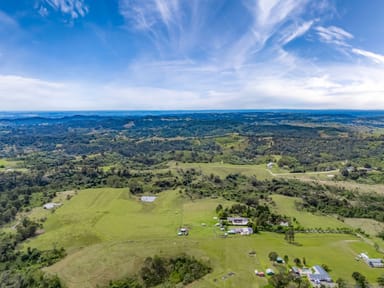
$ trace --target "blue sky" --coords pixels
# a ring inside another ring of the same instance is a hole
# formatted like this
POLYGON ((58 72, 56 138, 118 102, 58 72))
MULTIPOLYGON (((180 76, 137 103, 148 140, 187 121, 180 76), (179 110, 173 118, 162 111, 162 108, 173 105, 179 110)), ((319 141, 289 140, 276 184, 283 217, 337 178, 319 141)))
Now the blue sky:
POLYGON ((16 1, 0 0, 0 110, 116 110, 219 109, 269 109, 273 108, 316 109, 384 109, 384 1, 378 0, 212 0, 22 0, 16 1))

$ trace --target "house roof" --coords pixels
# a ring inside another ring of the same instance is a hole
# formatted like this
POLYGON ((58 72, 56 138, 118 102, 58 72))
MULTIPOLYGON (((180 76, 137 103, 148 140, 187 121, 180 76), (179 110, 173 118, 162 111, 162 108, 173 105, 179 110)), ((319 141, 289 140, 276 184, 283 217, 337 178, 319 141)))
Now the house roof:
POLYGON ((369 262, 374 263, 382 263, 382 259, 368 259, 369 262))
POLYGON ((227 220, 230 221, 248 221, 248 218, 240 217, 228 217, 227 220))
POLYGON ((52 209, 61 205, 60 203, 56 203, 50 202, 52 203, 47 203, 43 205, 43 208, 48 209, 52 209))
POLYGON ((155 201, 157 197, 155 196, 141 196, 141 198, 140 198, 142 202, 153 202, 155 201))
POLYGON ((325 281, 329 282, 333 280, 331 278, 329 275, 321 266, 317 265, 312 268, 315 270, 315 273, 309 274, 309 277, 311 281, 325 281))

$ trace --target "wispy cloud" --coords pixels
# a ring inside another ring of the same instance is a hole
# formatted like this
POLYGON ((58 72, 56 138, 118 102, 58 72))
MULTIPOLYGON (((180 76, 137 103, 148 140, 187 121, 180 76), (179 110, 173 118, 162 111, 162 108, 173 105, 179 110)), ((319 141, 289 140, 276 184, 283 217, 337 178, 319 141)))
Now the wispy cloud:
MULTIPOLYGON (((46 4, 50 7, 57 11, 59 11, 63 13, 64 14, 69 15, 72 19, 76 19, 80 17, 84 17, 88 12, 89 7, 85 4, 84 0, 41 0, 42 4, 46 4)), ((48 15, 48 12, 45 6, 40 6, 39 11, 40 15, 44 16, 48 15)))
MULTIPOLYGON (((262 108, 384 108, 384 90, 382 66, 376 64, 384 64, 384 55, 364 49, 364 43, 359 35, 354 36, 347 28, 334 26, 328 17, 324 17, 333 1, 287 0, 239 0, 233 1, 209 0, 118 0, 118 11, 125 20, 125 25, 122 30, 120 17, 118 21, 117 34, 134 40, 136 48, 130 48, 123 40, 121 46, 113 44, 115 49, 114 54, 121 62, 115 71, 105 64, 106 71, 95 72, 103 81, 84 80, 70 65, 61 65, 69 71, 71 81, 53 81, 31 76, 1 75, 8 73, 18 74, 18 70, 4 70, 0 65, 0 98, 2 109, 194 109, 262 108), (325 53, 328 61, 322 61, 325 53), (302 41, 292 42, 300 37, 302 41)), ((37 0, 41 16, 46 16, 55 10, 71 20, 86 16, 93 2, 82 0, 37 0)), ((0 31, 8 32, 10 25, 18 26, 12 18, 0 12, 0 25, 0 31)), ((97 26, 93 33, 106 44, 110 30, 97 26)), ((19 75, 34 75, 25 71, 19 75)), ((31 54, 26 53, 22 62, 31 54)), ((11 61, 10 68, 18 61, 11 61)))
POLYGON ((380 64, 384 64, 384 55, 379 54, 372 52, 360 49, 354 48, 352 50, 353 54, 354 53, 365 57, 371 60, 376 63, 380 64))
POLYGON ((153 31, 159 25, 163 25, 167 28, 168 32, 173 29, 173 25, 180 25, 179 12, 179 0, 149 0, 145 1, 135 0, 119 0, 119 10, 122 16, 133 24, 133 27, 139 30, 149 31, 153 31))
POLYGON ((244 67, 241 71, 225 70, 217 70, 217 67, 205 66, 189 62, 162 62, 158 63, 149 63, 140 68, 130 71, 140 73, 130 82, 118 79, 109 83, 96 83, 56 82, 12 75, 0 75, 0 99, 3 110, 30 110, 129 109, 153 109, 157 110, 182 109, 273 108, 319 108, 384 109, 384 85, 383 81, 384 73, 380 67, 373 68, 368 65, 358 65, 352 64, 319 66, 315 69, 296 69, 291 72, 286 71, 272 62, 244 67), (258 73, 259 69, 264 73, 258 73))
POLYGON ((317 32, 320 37, 320 40, 324 42, 325 43, 348 47, 347 41, 353 39, 354 37, 352 34, 339 27, 334 26, 326 27, 319 26, 315 28, 317 32))
POLYGON ((282 38, 282 44, 285 45, 290 42, 299 37, 305 34, 312 26, 314 22, 314 20, 313 20, 302 23, 301 25, 292 28, 294 29, 291 31, 282 38))
POLYGON ((0 27, 5 25, 8 26, 12 26, 17 27, 18 25, 17 21, 16 21, 10 16, 0 10, 0 27))
MULTIPOLYGON (((119 7, 120 13, 132 27, 139 31, 144 31, 149 35, 163 56, 169 54, 173 56, 186 58, 193 57, 189 52, 198 50, 201 58, 205 61, 214 60, 224 66, 238 68, 264 48, 268 40, 276 36, 284 38, 286 43, 304 34, 312 25, 312 21, 301 21, 300 16, 307 4, 306 0, 266 0, 250 1, 244 0, 236 2, 237 10, 225 11, 226 15, 220 15, 227 19, 242 16, 237 25, 225 25, 225 30, 218 33, 214 29, 217 21, 228 22, 228 20, 218 19, 215 11, 219 10, 222 3, 213 1, 207 2, 193 0, 189 1, 171 0, 149 0, 145 1, 133 0, 119 0, 119 7), (280 31, 283 25, 289 35, 280 35, 280 31), (294 23, 303 23, 299 27, 294 23), (239 26, 245 29, 239 30, 239 26)), ((276 44, 281 45, 281 39, 279 44, 276 40, 276 44)))
POLYGON ((235 43, 229 51, 229 55, 234 55, 233 64, 236 67, 243 65, 246 61, 255 56, 255 54, 262 50, 265 46, 268 40, 272 38, 279 30, 284 25, 285 25, 297 17, 302 12, 305 5, 305 1, 263 0, 252 2, 247 2, 247 7, 253 19, 253 23, 249 28, 235 43))

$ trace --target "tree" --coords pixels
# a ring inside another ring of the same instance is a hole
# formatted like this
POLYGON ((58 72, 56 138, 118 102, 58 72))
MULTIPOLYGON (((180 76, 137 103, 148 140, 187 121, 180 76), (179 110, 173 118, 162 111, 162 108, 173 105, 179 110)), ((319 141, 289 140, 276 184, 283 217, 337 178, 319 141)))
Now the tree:
POLYGON ((336 287, 341 288, 346 288, 348 287, 346 281, 344 279, 340 278, 339 277, 336 281, 336 282, 338 286, 336 287))
POLYGON ((293 226, 292 225, 288 227, 290 228, 285 232, 285 240, 290 243, 294 243, 295 239, 295 234, 293 226))
POLYGON ((27 218, 23 218, 19 224, 16 227, 17 232, 17 236, 16 236, 18 241, 22 241, 30 237, 34 236, 36 231, 38 227, 38 223, 35 222, 27 218))
POLYGON ((127 279, 112 281, 110 281, 108 288, 142 288, 142 286, 138 281, 137 279, 131 278, 125 278, 127 279))
POLYGON ((358 272, 354 272, 352 273, 352 277, 356 282, 356 283, 360 288, 364 288, 368 287, 368 283, 365 276, 358 272))
POLYGON ((349 176, 349 172, 347 168, 345 167, 343 168, 342 168, 340 172, 343 177, 348 177, 349 176))
POLYGON ((289 259, 288 255, 284 255, 284 262, 287 263, 288 263, 289 259))
POLYGON ((384 231, 382 231, 378 233, 377 236, 378 237, 384 240, 384 231))
POLYGON ((138 194, 143 193, 143 186, 139 183, 135 181, 132 181, 128 186, 131 193, 134 194, 138 194))
POLYGON ((301 266, 301 260, 298 258, 296 258, 293 260, 294 262, 297 266, 301 266))
POLYGON ((322 264, 321 267, 327 272, 331 272, 331 270, 328 265, 324 264, 322 264))
POLYGON ((380 287, 384 287, 384 275, 383 275, 379 277, 378 276, 377 281, 380 287))
POLYGON ((275 252, 273 251, 269 253, 268 256, 270 261, 276 261, 277 257, 278 259, 278 254, 275 252))
POLYGON ((216 207, 216 213, 218 213, 223 210, 223 206, 221 204, 217 204, 219 205, 216 207))

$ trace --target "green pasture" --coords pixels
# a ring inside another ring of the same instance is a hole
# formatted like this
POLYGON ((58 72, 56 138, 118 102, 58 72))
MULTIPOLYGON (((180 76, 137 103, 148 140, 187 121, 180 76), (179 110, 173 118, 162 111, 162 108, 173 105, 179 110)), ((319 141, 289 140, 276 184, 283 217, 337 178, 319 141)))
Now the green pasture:
POLYGON ((18 164, 20 163, 19 161, 15 161, 9 160, 2 158, 0 158, 0 171, 3 170, 9 169, 13 169, 17 168, 18 164))
POLYGON ((371 219, 359 218, 345 218, 344 221, 347 224, 355 228, 359 228, 368 234, 372 236, 376 236, 380 232, 384 231, 384 223, 371 219))
POLYGON ((220 176, 221 178, 225 178, 227 175, 235 173, 240 173, 247 176, 256 176, 259 180, 270 179, 274 176, 266 169, 266 164, 254 165, 236 165, 218 162, 214 163, 183 163, 169 162, 169 168, 174 170, 179 169, 195 169, 202 172, 204 174, 208 175, 212 174, 220 176))
MULTIPOLYGON (((126 189, 103 188, 80 191, 55 212, 45 214, 48 218, 44 226, 45 233, 29 241, 24 245, 46 249, 64 246, 67 250, 69 255, 61 261, 45 270, 51 273, 57 273, 65 282, 68 287, 94 287, 98 284, 105 284, 111 279, 120 278, 137 272, 145 257, 157 255, 170 256, 185 252, 213 265, 213 272, 190 286, 198 288, 209 287, 263 287, 267 281, 254 275, 254 270, 264 270, 273 266, 268 260, 268 252, 275 251, 282 256, 287 255, 291 260, 305 257, 308 265, 326 264, 332 269, 331 276, 335 279, 342 277, 352 283, 351 274, 355 271, 361 271, 372 283, 383 271, 369 268, 366 264, 356 261, 355 256, 359 253, 368 251, 372 257, 377 256, 371 245, 354 236, 337 234, 296 234, 297 245, 287 244, 283 235, 274 233, 262 233, 250 236, 231 236, 227 238, 219 237, 222 233, 215 225, 215 208, 218 204, 227 205, 232 203, 221 199, 204 199, 192 201, 182 198, 178 191, 168 191, 160 194, 154 203, 142 203, 126 189), (189 236, 176 236, 179 226, 187 226, 190 230, 189 236), (249 251, 255 251, 257 256, 249 256, 249 251), (234 276, 228 276, 228 272, 234 272, 234 276)), ((330 227, 337 224, 325 224, 329 217, 313 216, 319 226, 330 227)), ((275 199, 276 203, 284 203, 288 205, 289 199, 275 199)), ((300 222, 309 215, 300 216, 301 211, 295 213, 300 222)), ((292 208, 286 214, 294 212, 292 208)))
POLYGON ((282 195, 272 195, 272 199, 276 204, 275 211, 280 214, 288 216, 294 218, 296 218, 300 225, 306 228, 323 228, 321 229, 333 228, 331 229, 338 228, 349 227, 349 226, 336 218, 328 215, 319 215, 304 211, 299 211, 296 209, 295 202, 302 202, 301 198, 290 197, 282 195))

